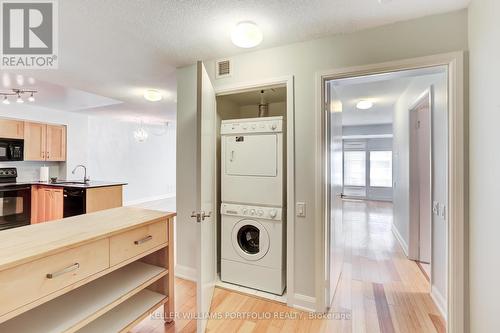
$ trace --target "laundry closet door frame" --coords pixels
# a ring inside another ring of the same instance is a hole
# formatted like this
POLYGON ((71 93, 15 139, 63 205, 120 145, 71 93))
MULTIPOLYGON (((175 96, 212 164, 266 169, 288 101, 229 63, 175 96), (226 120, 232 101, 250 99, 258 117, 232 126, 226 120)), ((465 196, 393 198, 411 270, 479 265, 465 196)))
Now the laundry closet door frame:
POLYGON ((448 53, 426 56, 417 58, 398 60, 376 64, 342 68, 338 68, 316 73, 316 106, 315 111, 316 133, 316 168, 315 185, 316 197, 321 199, 316 201, 315 212, 318 217, 315 228, 316 246, 315 252, 316 262, 316 295, 317 311, 326 311, 325 298, 325 256, 324 251, 326 244, 325 232, 326 218, 325 167, 327 158, 325 148, 326 144, 324 106, 324 86, 326 81, 347 78, 424 68, 443 66, 448 66, 448 174, 449 179, 448 190, 448 217, 447 233, 448 241, 447 256, 448 262, 447 273, 447 308, 444 316, 446 320, 447 332, 460 333, 468 332, 469 315, 468 290, 468 178, 467 170, 468 142, 467 96, 465 71, 466 67, 464 51, 448 53))
POLYGON ((295 145, 294 116, 295 112, 294 107, 294 75, 284 76, 228 85, 225 85, 215 89, 216 96, 220 96, 254 90, 266 87, 286 86, 286 155, 286 182, 287 186, 286 199, 287 206, 286 211, 286 281, 287 305, 291 307, 295 307, 294 278, 294 265, 295 257, 294 253, 295 225, 295 170, 294 159, 295 145))

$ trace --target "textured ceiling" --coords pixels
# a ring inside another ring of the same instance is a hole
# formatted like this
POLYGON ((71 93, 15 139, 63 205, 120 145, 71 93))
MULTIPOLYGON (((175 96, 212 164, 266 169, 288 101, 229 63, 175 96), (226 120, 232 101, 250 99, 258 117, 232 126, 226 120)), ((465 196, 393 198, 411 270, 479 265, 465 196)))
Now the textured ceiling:
POLYGON ((229 35, 232 27, 241 20, 253 20, 263 29, 264 41, 258 48, 265 48, 322 37, 333 34, 348 32, 428 15, 451 11, 466 7, 470 0, 394 0, 381 4, 376 0, 266 0, 208 0, 204 1, 142 0, 67 0, 59 1, 60 69, 55 71, 39 71, 27 74, 41 80, 81 90, 124 102, 108 107, 79 111, 94 115, 105 114, 121 117, 133 117, 142 116, 154 119, 171 119, 175 117, 176 101, 175 68, 201 60, 234 55, 246 51, 231 44, 229 35), (153 104, 142 100, 142 91, 147 88, 159 88, 165 96, 162 102, 153 104))

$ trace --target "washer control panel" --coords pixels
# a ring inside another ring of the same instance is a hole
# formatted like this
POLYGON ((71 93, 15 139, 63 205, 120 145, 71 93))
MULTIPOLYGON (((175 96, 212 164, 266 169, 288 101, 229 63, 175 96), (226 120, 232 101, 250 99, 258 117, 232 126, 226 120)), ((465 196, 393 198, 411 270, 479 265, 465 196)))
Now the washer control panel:
POLYGON ((260 219, 266 219, 275 220, 279 221, 282 220, 282 208, 272 207, 253 206, 233 204, 221 204, 221 214, 224 215, 237 216, 248 217, 252 217, 260 219))
POLYGON ((227 120, 223 120, 221 126, 221 135, 227 134, 258 133, 279 133, 283 131, 283 117, 264 117, 262 118, 253 118, 243 119, 227 120))

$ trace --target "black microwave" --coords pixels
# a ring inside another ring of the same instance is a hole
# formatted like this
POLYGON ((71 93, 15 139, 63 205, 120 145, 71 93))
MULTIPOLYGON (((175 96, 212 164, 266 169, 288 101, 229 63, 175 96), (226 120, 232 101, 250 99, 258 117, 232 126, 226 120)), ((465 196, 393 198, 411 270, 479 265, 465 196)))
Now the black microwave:
POLYGON ((24 140, 12 139, 0 139, 0 161, 23 161, 24 153, 24 140))

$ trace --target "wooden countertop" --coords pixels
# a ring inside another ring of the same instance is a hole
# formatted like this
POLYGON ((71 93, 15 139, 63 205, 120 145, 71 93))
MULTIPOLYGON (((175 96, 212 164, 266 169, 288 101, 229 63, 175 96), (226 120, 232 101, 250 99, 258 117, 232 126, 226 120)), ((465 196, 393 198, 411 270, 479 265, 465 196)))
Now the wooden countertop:
POLYGON ((60 252, 80 244, 100 239, 135 228, 141 225, 145 225, 175 216, 176 214, 131 207, 120 207, 112 209, 96 212, 44 223, 36 224, 0 231, 0 271, 9 268, 52 254, 60 252))

